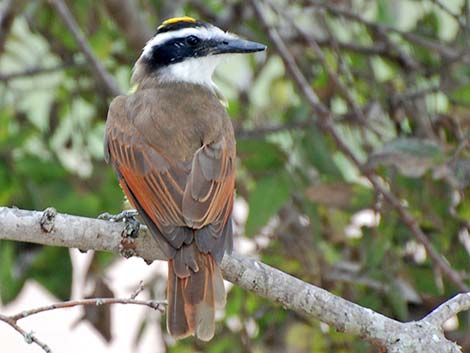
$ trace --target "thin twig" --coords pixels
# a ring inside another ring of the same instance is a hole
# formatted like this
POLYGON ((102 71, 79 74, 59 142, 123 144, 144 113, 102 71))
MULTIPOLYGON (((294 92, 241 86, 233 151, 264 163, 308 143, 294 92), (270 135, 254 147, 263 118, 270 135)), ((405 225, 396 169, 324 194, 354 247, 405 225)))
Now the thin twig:
POLYGON ((166 301, 144 300, 138 300, 130 298, 93 298, 89 299, 85 299, 66 301, 52 304, 28 310, 23 311, 19 313, 8 317, 15 322, 29 316, 37 314, 42 312, 54 310, 58 309, 69 308, 77 306, 96 305, 122 304, 126 305, 129 304, 138 305, 142 305, 147 306, 155 310, 163 311, 163 306, 166 305, 166 301))
POLYGON ((143 48, 147 40, 151 38, 153 31, 143 17, 139 7, 139 3, 133 0, 103 0, 104 4, 110 15, 116 23, 122 34, 127 41, 130 47, 137 53, 143 48))
POLYGON ((47 353, 51 353, 52 351, 47 344, 44 343, 36 337, 33 333, 34 332, 29 332, 29 333, 24 330, 18 325, 17 325, 16 321, 11 319, 10 317, 0 314, 0 321, 2 321, 9 325, 14 329, 21 334, 27 343, 30 344, 34 343, 38 345, 40 347, 47 353))
POLYGON ((2 54, 4 50, 7 37, 9 34, 13 23, 16 16, 21 12, 24 5, 26 1, 24 0, 5 0, 0 8, 0 54, 2 54))
POLYGON ((421 98, 429 94, 439 92, 440 88, 440 85, 436 84, 435 84, 428 87, 426 87, 415 89, 409 90, 402 93, 393 95, 391 98, 392 102, 404 102, 411 101, 416 99, 421 98))
MULTIPOLYGON (((335 44, 334 44, 330 38, 319 38, 318 36, 314 36, 315 40, 320 47, 329 47, 333 48, 335 45, 340 49, 346 51, 355 53, 366 56, 380 56, 394 62, 401 64, 403 63, 403 59, 400 54, 391 50, 391 49, 385 42, 377 40, 371 45, 364 45, 338 40, 337 39, 335 44)), ((285 38, 288 38, 289 42, 296 43, 306 43, 304 36, 294 34, 290 34, 285 38)), ((420 70, 421 66, 416 62, 417 67, 414 68, 420 70)))
MULTIPOLYGON (((387 32, 399 34, 403 39, 438 53, 443 57, 451 61, 456 60, 462 57, 462 51, 458 49, 448 46, 429 38, 424 37, 415 33, 406 32, 390 26, 367 20, 361 16, 344 7, 336 6, 329 3, 331 2, 325 2, 317 0, 308 0, 308 3, 316 7, 322 8, 335 16, 339 16, 347 19, 351 21, 357 22, 378 32, 383 34, 387 32)), ((402 53, 407 60, 411 58, 405 53, 402 53)), ((386 44, 392 45, 394 44, 390 41, 386 44)), ((467 62, 469 57, 464 60, 467 62)), ((399 47, 394 46, 396 50, 399 47)), ((413 64, 413 62, 409 62, 409 64, 413 64)))
POLYGON ((447 277, 458 288, 464 292, 468 289, 467 285, 463 282, 458 273, 453 270, 447 261, 434 247, 421 229, 418 223, 395 195, 387 190, 380 179, 369 170, 365 170, 360 160, 345 142, 333 124, 334 116, 329 110, 320 100, 300 70, 294 58, 287 48, 284 42, 275 29, 269 23, 259 2, 255 0, 251 0, 251 4, 255 10, 256 14, 286 66, 288 72, 290 73, 301 92, 303 93, 313 112, 319 116, 318 127, 332 137, 339 149, 345 154, 370 182, 376 191, 383 195, 384 197, 392 206, 396 210, 403 222, 410 230, 413 235, 425 248, 428 254, 435 264, 447 277))
POLYGON ((285 18, 296 31, 304 37, 309 45, 314 51, 317 57, 326 71, 330 79, 331 79, 341 95, 352 109, 356 115, 359 121, 365 123, 366 119, 363 113, 350 91, 343 83, 337 74, 333 70, 328 63, 326 58, 323 52, 315 40, 311 35, 300 28, 291 15, 284 12, 276 5, 272 1, 268 0, 268 2, 278 15, 284 14, 283 18, 285 18))
POLYGON ((250 129, 238 128, 235 129, 237 140, 255 138, 259 138, 264 136, 270 134, 292 130, 302 130, 310 128, 316 125, 314 121, 308 120, 303 121, 296 121, 283 124, 276 125, 270 126, 262 126, 250 129))
POLYGON ((143 305, 159 311, 163 312, 163 306, 166 305, 166 301, 145 300, 136 300, 135 298, 143 289, 143 285, 141 281, 138 288, 134 293, 133 292, 130 298, 125 299, 113 298, 97 298, 74 300, 56 303, 23 311, 19 313, 9 316, 0 314, 0 320, 8 324, 22 335, 27 343, 35 343, 41 347, 46 352, 50 353, 51 349, 44 343, 36 338, 36 336, 31 332, 29 333, 23 330, 17 323, 20 320, 43 312, 78 306, 96 305, 125 304, 143 305))
POLYGON ((458 23, 461 28, 465 30, 469 29, 468 28, 466 23, 461 19, 459 15, 455 13, 451 10, 444 4, 439 0, 431 0, 432 4, 433 3, 444 12, 455 19, 458 23))
POLYGON ((465 0, 464 6, 465 20, 466 25, 465 30, 465 36, 466 40, 465 42, 467 51, 469 48, 469 42, 470 24, 470 7, 469 0, 465 0))
POLYGON ((80 49, 83 53, 86 59, 90 65, 93 72, 99 79, 109 96, 116 96, 122 93, 121 92, 113 78, 95 56, 91 48, 82 33, 77 23, 69 9, 63 0, 49 0, 54 7, 66 26, 72 34, 76 41, 80 49))
MULTIPOLYGON (((243 288, 254 292, 303 316, 317 319, 330 325, 338 330, 359 336, 388 348, 390 353, 409 351, 412 346, 415 352, 437 353, 461 353, 460 349, 443 335, 442 328, 432 324, 425 325, 420 321, 402 323, 334 295, 325 290, 305 282, 260 262, 239 256, 226 254, 220 264, 224 278, 243 288)), ((45 234, 40 225, 43 212, 31 211, 0 207, 0 239, 31 241, 37 243, 79 248, 84 250, 97 249, 119 253, 119 247, 115 244, 115 240, 126 226, 122 224, 57 213, 51 221, 53 231, 45 234), (28 238, 19 236, 28 233, 28 238)), ((151 261, 161 255, 148 250, 153 247, 155 242, 146 230, 139 234, 140 242, 136 242, 135 254, 151 261)), ((17 314, 19 319, 34 313, 54 309, 48 306, 25 313, 17 314)), ((104 300, 94 299, 87 300, 89 305, 104 304, 108 300, 117 301, 109 298, 104 300)), ((123 302, 130 303, 131 299, 124 299, 123 302)), ((66 303, 59 305, 68 307, 66 303)))
POLYGON ((63 70, 71 67, 73 65, 67 64, 56 65, 58 66, 46 67, 34 67, 23 69, 25 70, 9 73, 0 73, 0 81, 5 82, 15 79, 20 78, 39 75, 45 74, 49 73, 63 70))
POLYGON ((144 289, 143 281, 141 280, 139 283, 138 287, 135 290, 135 291, 131 294, 130 299, 136 299, 136 298, 144 289))

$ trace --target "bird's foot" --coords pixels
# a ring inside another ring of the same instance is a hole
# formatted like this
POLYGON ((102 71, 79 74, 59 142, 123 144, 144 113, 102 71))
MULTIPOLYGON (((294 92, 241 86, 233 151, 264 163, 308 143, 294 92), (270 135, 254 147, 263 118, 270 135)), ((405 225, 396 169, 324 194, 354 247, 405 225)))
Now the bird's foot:
POLYGON ((137 210, 133 209, 129 210, 125 210, 115 215, 111 214, 107 212, 103 213, 98 216, 98 219, 107 220, 113 222, 117 222, 122 221, 126 222, 126 219, 133 218, 135 218, 138 214, 137 210))
POLYGON ((135 218, 138 214, 137 210, 131 209, 133 210, 126 210, 118 214, 114 215, 106 212, 98 216, 98 220, 99 219, 107 220, 113 222, 121 222, 121 221, 125 223, 125 227, 122 236, 125 237, 137 238, 138 233, 140 228, 140 222, 135 218))
POLYGON ((126 224, 123 234, 124 238, 125 237, 137 238, 139 230, 140 230, 140 222, 133 216, 125 218, 124 217, 125 226, 126 224))
POLYGON ((124 222, 125 226, 121 234, 122 237, 119 248, 119 251, 121 255, 127 258, 137 255, 136 248, 135 239, 137 238, 141 223, 135 218, 139 213, 135 210, 126 210, 116 215, 112 215, 106 212, 102 214, 97 218, 107 220, 113 222, 124 222))

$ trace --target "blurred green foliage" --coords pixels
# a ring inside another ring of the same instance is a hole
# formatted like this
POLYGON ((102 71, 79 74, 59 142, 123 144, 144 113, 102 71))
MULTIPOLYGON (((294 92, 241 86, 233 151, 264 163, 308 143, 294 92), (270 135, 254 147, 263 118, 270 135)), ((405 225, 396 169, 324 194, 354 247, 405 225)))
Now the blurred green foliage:
MULTIPOLYGON (((365 120, 360 120, 301 34, 282 15, 266 10, 320 99, 336 114, 336 124, 348 146, 359 155, 367 168, 376 172, 408 208, 436 248, 465 279, 469 280, 470 158, 469 140, 470 118, 470 86, 468 56, 469 39, 463 0, 434 2, 430 0, 272 1, 304 31, 318 40, 329 64, 363 113, 365 120), (335 7, 358 15, 359 19, 337 14, 335 7)), ((245 200, 249 210, 246 222, 236 218, 238 237, 246 237, 255 243, 263 261, 357 303, 403 321, 419 318, 457 290, 435 267, 406 226, 338 149, 332 140, 320 132, 303 97, 296 89, 272 44, 265 56, 238 57, 221 65, 214 79, 228 99, 230 111, 238 136, 238 162, 237 189, 239 199, 245 200)), ((71 34, 50 5, 43 1, 25 2, 14 21, 0 57, 0 205, 40 210, 53 205, 59 212, 95 217, 104 211, 115 213, 122 209, 123 196, 110 167, 103 162, 102 140, 107 109, 111 99, 93 73, 71 34)), ((215 338, 206 344, 189 339, 168 345, 168 352, 376 352, 375 348, 354 337, 339 333, 322 324, 308 320, 236 287, 230 290, 226 310, 215 338)), ((69 297, 72 268, 67 250, 0 242, 0 296, 3 304, 14 300, 27 279, 35 279, 61 300, 69 297)), ((137 45, 105 2, 71 1, 67 2, 95 54, 124 91, 128 91, 132 66, 139 55, 133 48, 137 45)), ((189 14, 269 45, 269 39, 246 2, 236 0, 168 1, 142 0, 135 3, 151 33, 161 20, 174 15, 189 14)), ((457 328, 448 334, 469 352, 468 319, 462 315, 457 328)), ((89 270, 100 275, 111 262, 108 255, 99 256, 89 270)))

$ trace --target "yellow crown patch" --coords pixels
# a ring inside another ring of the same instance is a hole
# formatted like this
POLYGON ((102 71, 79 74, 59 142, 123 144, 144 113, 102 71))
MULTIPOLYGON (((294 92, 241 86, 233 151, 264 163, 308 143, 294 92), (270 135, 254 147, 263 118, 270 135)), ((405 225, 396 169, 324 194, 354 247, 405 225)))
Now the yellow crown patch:
POLYGON ((182 17, 176 17, 168 19, 162 22, 162 24, 157 28, 160 29, 170 25, 181 22, 194 23, 198 22, 193 18, 188 16, 184 16, 182 17))

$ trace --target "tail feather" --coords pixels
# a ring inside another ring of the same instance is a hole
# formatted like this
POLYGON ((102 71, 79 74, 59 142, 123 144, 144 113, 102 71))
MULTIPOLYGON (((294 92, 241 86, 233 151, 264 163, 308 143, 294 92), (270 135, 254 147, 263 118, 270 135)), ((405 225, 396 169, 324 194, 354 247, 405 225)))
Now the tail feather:
POLYGON ((213 306, 212 307, 204 302, 202 302, 197 305, 195 318, 196 322, 195 336, 199 339, 203 341, 208 341, 212 339, 214 335, 215 327, 215 322, 214 318, 215 314, 215 310, 213 306))
POLYGON ((173 269, 173 262, 171 259, 169 262, 167 297, 168 298, 167 315, 167 329, 172 336, 176 338, 183 338, 191 335, 191 329, 185 315, 184 305, 180 305, 180 303, 184 303, 183 290, 185 279, 181 279, 177 277, 173 269))
MULTIPOLYGON (((191 261, 195 260, 196 266, 192 263, 190 267, 186 271, 180 270, 185 266, 189 266, 188 263, 178 263, 186 257, 176 255, 173 260, 169 260, 168 277, 168 300, 167 327, 170 334, 176 338, 182 338, 191 335, 195 335, 199 340, 208 341, 213 337, 215 328, 215 308, 220 308, 224 306, 225 302, 225 291, 222 276, 220 270, 216 265, 211 254, 204 254, 195 249, 194 254, 194 259, 191 255, 191 261), (182 277, 179 275, 189 273, 189 275, 182 277)), ((194 243, 188 246, 195 246, 194 243)))
POLYGON ((214 280, 213 284, 214 288, 214 300, 215 308, 218 309, 222 309, 225 307, 226 303, 226 295, 224 283, 223 279, 222 274, 219 267, 216 264, 214 267, 214 274, 213 276, 214 280))

